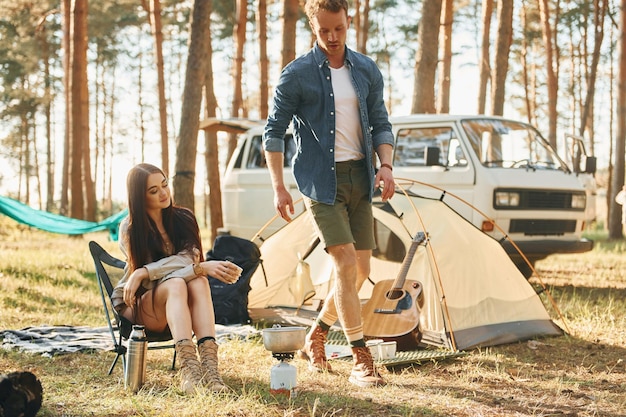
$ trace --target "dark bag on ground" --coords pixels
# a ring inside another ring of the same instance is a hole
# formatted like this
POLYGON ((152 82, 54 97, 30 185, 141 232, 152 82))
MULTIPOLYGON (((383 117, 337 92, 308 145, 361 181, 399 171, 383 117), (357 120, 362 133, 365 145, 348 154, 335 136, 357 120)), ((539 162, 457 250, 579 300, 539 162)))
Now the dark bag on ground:
POLYGON ((219 235, 215 240, 213 248, 206 253, 206 260, 228 260, 240 266, 243 270, 241 276, 235 284, 227 284, 213 277, 208 277, 210 285, 215 314, 215 322, 222 325, 241 324, 247 324, 251 321, 248 311, 248 294, 251 289, 250 284, 251 277, 261 262, 261 254, 257 245, 250 240, 230 235, 219 235))
POLYGON ((42 404, 43 396, 43 389, 40 381, 34 374, 28 371, 18 371, 0 375, 0 416, 9 417, 35 417, 42 404))

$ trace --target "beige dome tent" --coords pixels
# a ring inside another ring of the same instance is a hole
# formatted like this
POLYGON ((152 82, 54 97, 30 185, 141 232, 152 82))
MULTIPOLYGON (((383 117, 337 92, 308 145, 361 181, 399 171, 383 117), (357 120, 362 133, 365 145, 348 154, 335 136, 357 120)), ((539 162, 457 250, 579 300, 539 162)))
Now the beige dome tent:
MULTIPOLYGON (((371 281, 364 284, 359 294, 364 301, 370 298, 375 282, 397 278, 403 260, 416 234, 423 231, 427 239, 419 244, 406 275, 407 279, 421 282, 424 303, 419 317, 422 333, 422 344, 457 350, 496 345, 546 336, 560 335, 564 333, 551 319, 540 297, 512 262, 498 241, 482 232, 450 208, 444 201, 449 196, 444 193, 437 199, 422 197, 414 193, 396 194, 392 200, 384 203, 379 200, 374 202, 375 229, 378 247, 372 259, 371 281)), ((319 243, 307 211, 266 239, 260 247, 264 266, 252 275, 248 308, 288 307, 305 308, 316 299, 324 299, 334 278, 331 260, 319 243)))

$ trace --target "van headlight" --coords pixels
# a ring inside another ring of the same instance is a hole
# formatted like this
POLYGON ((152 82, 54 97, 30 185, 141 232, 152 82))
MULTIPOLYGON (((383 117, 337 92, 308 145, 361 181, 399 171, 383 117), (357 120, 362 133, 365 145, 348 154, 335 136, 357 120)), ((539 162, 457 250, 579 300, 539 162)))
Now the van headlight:
POLYGON ((520 195, 518 192, 504 191, 496 191, 495 194, 495 208, 502 207, 518 207, 520 203, 520 195))
POLYGON ((586 203, 586 195, 582 194, 573 194, 572 196, 571 207, 574 209, 585 209, 586 203))

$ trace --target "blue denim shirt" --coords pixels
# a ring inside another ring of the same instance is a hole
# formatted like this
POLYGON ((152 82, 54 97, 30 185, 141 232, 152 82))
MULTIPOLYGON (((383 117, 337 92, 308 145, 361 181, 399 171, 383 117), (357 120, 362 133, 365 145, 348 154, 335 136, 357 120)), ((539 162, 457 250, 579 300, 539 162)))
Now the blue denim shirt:
MULTIPOLYGON (((302 194, 316 201, 327 204, 333 204, 335 199, 337 184, 335 172, 335 109, 329 64, 325 55, 316 43, 310 51, 290 63, 283 69, 276 89, 272 108, 268 117, 263 136, 264 150, 272 152, 284 152, 285 147, 284 134, 292 120, 297 150, 292 161, 293 172, 298 188, 302 194)), ((370 201, 374 191, 374 150, 381 144, 393 144, 394 140, 383 97, 384 85, 382 74, 373 60, 366 56, 346 48, 345 64, 350 72, 359 105, 359 112, 365 147, 364 152, 371 179, 370 201)))

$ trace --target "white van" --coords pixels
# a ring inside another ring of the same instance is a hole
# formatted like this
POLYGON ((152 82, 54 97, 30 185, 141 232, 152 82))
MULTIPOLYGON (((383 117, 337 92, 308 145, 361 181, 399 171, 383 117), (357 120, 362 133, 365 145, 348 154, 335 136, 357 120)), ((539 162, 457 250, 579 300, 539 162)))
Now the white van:
MULTIPOLYGON (((391 118, 396 144, 394 154, 394 176, 399 179, 406 178, 433 185, 463 199, 495 222, 515 243, 531 263, 557 253, 581 253, 593 249, 593 241, 581 238, 587 216, 587 192, 579 177, 580 172, 573 172, 535 128, 526 123, 493 116, 468 116, 427 114, 391 118)), ((263 122, 259 122, 241 137, 237 149, 228 164, 222 182, 224 224, 226 232, 250 239, 275 215, 270 176, 265 164, 262 148, 263 122)), ((500 238, 502 234, 492 230, 494 224, 464 203, 455 206, 454 200, 445 201, 481 230, 500 238)), ((289 167, 296 147, 292 138, 288 143, 285 160, 285 184, 291 190, 294 201, 301 199, 289 167)), ((530 277, 530 270, 513 246, 506 239, 502 245, 525 275, 530 277)), ((592 177, 595 171, 595 158, 583 156, 582 173, 592 177)), ((270 223, 262 237, 266 236, 284 224, 282 218, 270 223)), ((440 194, 439 190, 426 188, 420 192, 431 193, 434 199, 440 194)), ((300 203, 296 209, 304 210, 300 203)))

